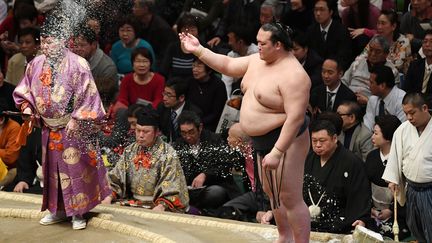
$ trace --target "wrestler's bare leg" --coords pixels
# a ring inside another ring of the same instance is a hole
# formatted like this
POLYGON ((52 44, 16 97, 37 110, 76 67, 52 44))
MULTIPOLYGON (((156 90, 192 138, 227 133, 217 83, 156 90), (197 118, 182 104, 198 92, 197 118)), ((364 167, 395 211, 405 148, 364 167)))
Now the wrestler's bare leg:
MULTIPOLYGON (((307 130, 297 138, 285 153, 284 163, 280 163, 278 170, 278 182, 282 177, 282 187, 280 193, 280 200, 281 206, 277 209, 273 209, 273 213, 276 221, 279 234, 279 239, 275 242, 297 242, 295 243, 309 242, 310 234, 310 215, 307 207, 303 200, 302 189, 304 169, 304 163, 310 146, 309 141, 309 134, 307 130), (282 165, 284 166, 283 171, 283 175, 279 174, 282 172, 282 165)), ((268 181, 264 175, 260 175, 264 190, 271 199, 273 197, 268 181)))

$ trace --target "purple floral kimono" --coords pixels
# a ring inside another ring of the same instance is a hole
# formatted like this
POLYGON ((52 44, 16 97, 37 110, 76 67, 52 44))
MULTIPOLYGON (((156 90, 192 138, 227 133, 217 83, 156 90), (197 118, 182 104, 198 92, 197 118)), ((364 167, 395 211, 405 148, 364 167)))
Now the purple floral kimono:
POLYGON ((63 210, 63 205, 67 216, 81 215, 92 209, 106 197, 112 193, 106 178, 106 170, 103 164, 96 141, 92 135, 95 131, 92 125, 96 121, 100 120, 104 117, 105 112, 89 67, 86 60, 65 49, 64 56, 55 73, 51 73, 49 66, 44 64, 46 58, 44 54, 36 57, 29 63, 23 79, 16 88, 13 94, 17 106, 22 110, 26 107, 30 107, 35 114, 39 115, 42 128, 43 173, 44 177, 43 200, 42 211, 48 209, 52 214, 59 210, 63 210), (79 123, 79 133, 75 136, 67 136, 65 128, 71 117, 79 123))

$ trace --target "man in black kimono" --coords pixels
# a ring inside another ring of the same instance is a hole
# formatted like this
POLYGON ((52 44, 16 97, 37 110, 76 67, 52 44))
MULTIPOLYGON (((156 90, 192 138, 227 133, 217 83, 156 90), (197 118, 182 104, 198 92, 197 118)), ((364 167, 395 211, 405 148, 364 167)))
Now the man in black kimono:
POLYGON ((366 219, 370 217, 371 199, 370 183, 367 177, 364 164, 360 159, 338 142, 335 125, 327 120, 316 120, 311 126, 311 133, 312 149, 306 158, 304 176, 303 195, 305 203, 309 206, 309 210, 311 214, 311 230, 336 233, 348 233, 357 225, 365 226, 366 219))

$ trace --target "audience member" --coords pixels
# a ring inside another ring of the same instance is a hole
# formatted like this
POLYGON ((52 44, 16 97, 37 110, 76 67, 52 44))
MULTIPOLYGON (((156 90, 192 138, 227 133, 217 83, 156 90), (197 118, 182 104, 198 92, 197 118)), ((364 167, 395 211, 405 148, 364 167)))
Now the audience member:
POLYGON ((226 5, 224 8, 224 12, 222 17, 217 27, 213 38, 206 43, 212 48, 221 44, 221 41, 226 41, 226 35, 227 37, 229 27, 235 25, 242 26, 246 26, 250 29, 251 33, 256 34, 260 26, 259 18, 260 14, 260 1, 256 0, 242 1, 244 0, 230 0, 222 2, 226 5))
POLYGON ((342 82, 350 88, 357 96, 357 100, 359 104, 363 106, 366 105, 369 98, 372 94, 369 85, 370 74, 370 70, 376 66, 381 65, 386 65, 392 69, 396 85, 400 83, 400 79, 398 71, 393 64, 387 60, 390 48, 389 43, 385 37, 378 35, 373 37, 369 43, 369 49, 368 54, 366 58, 359 58, 354 61, 349 68, 344 74, 342 78, 342 82))
POLYGON ((281 16, 281 22, 288 26, 296 31, 306 32, 307 29, 314 21, 313 1, 303 0, 290 0, 290 6, 289 11, 281 16))
POLYGON ((180 128, 181 138, 178 139, 174 146, 179 156, 182 167, 186 178, 186 182, 189 188, 190 205, 205 211, 211 209, 215 209, 221 206, 226 202, 239 194, 238 188, 234 181, 230 171, 240 160, 240 155, 233 150, 229 150, 228 145, 225 144, 218 135, 205 129, 198 115, 190 111, 184 111, 179 118, 178 124, 180 128))
POLYGON ((370 88, 372 95, 369 99, 367 105, 366 109, 366 113, 364 117, 364 125, 371 131, 373 130, 374 120, 375 116, 387 114, 388 115, 394 115, 398 117, 400 121, 404 122, 406 119, 401 102, 406 92, 402 90, 395 85, 393 73, 391 68, 387 66, 377 66, 371 71, 370 78, 370 88))
POLYGON ((312 82, 311 91, 315 88, 323 83, 322 78, 321 70, 323 62, 324 61, 318 54, 315 50, 309 48, 305 33, 297 31, 294 32, 292 37, 293 45, 293 49, 294 55, 301 64, 309 76, 312 82))
POLYGON ((158 120, 157 113, 149 106, 138 114, 136 129, 135 128, 136 141, 127 147, 114 168, 107 174, 113 191, 113 196, 108 196, 102 203, 111 203, 112 199, 134 199, 145 204, 150 202, 152 209, 156 211, 165 211, 184 212, 188 206, 188 194, 184 175, 178 158, 173 148, 162 140, 158 135, 158 120))
POLYGON ((362 110, 359 104, 355 101, 344 101, 337 107, 337 112, 341 117, 343 121, 343 125, 342 132, 338 139, 343 146, 352 152, 364 161, 365 161, 368 154, 373 148, 373 145, 371 141, 372 132, 362 123, 362 110))
POLYGON ((165 83, 165 78, 159 74, 151 71, 151 67, 154 62, 154 60, 147 48, 141 47, 133 50, 131 58, 133 65, 133 73, 128 74, 122 79, 116 104, 113 110, 115 114, 119 108, 126 108, 130 105, 140 102, 149 103, 155 108, 162 100, 162 94, 165 83))
POLYGON ((158 62, 155 66, 160 67, 159 63, 163 59, 167 46, 171 43, 176 41, 177 37, 175 33, 172 29, 170 25, 161 17, 156 13, 155 4, 155 0, 133 0, 133 6, 132 11, 133 13, 141 23, 141 28, 137 35, 139 37, 149 42, 155 51, 156 59, 158 62))
POLYGON ((354 93, 346 86, 341 82, 341 78, 343 73, 343 70, 340 64, 337 60, 329 58, 324 61, 321 72, 323 83, 315 88, 311 92, 310 103, 314 111, 314 114, 320 113, 323 111, 336 111, 338 107, 342 102, 346 100, 355 101, 356 97, 354 93))
MULTIPOLYGON (((377 34, 382 36, 387 39, 390 45, 389 53, 387 57, 387 60, 394 64, 400 73, 405 73, 412 58, 411 55, 411 47, 409 39, 399 32, 399 25, 398 15, 395 11, 391 10, 382 10, 377 23, 377 34)), ((370 48, 368 44, 365 48, 360 56, 367 57, 370 48)))
POLYGON ((370 204, 371 191, 364 164, 360 159, 351 152, 343 147, 338 141, 335 127, 329 120, 316 120, 311 126, 311 130, 312 150, 307 157, 305 165, 304 176, 303 196, 311 215, 311 229, 315 231, 338 233, 349 233, 357 225, 365 226, 365 222, 370 216, 371 202, 370 204))
MULTIPOLYGON (((251 31, 247 26, 243 26, 236 24, 228 28, 228 44, 232 50, 226 56, 233 57, 241 57, 250 55, 258 52, 258 46, 253 43, 255 36, 252 35, 251 31)), ((228 98, 231 95, 232 91, 236 89, 232 87, 240 87, 239 83, 233 84, 236 82, 240 81, 241 77, 240 78, 236 77, 231 77, 223 74, 221 79, 225 84, 227 92, 228 98)))
POLYGON ((349 66, 353 58, 352 51, 352 42, 347 28, 337 21, 332 19, 332 15, 336 9, 336 2, 333 0, 320 0, 315 2, 314 9, 314 15, 316 23, 312 24, 308 29, 306 33, 308 42, 308 47, 314 50, 324 59, 333 56, 339 60, 343 70, 346 70, 349 66))
POLYGON ((27 144, 21 147, 19 155, 16 166, 17 166, 16 171, 17 173, 14 182, 7 187, 6 191, 12 191, 20 193, 25 193, 42 194, 43 178, 38 178, 37 173, 38 168, 40 168, 40 173, 42 173, 41 168, 42 159, 41 128, 34 128, 31 134, 27 138, 27 144))
POLYGON ((282 13, 282 9, 278 0, 266 0, 262 2, 260 9, 260 13, 259 18, 261 26, 265 24, 266 24, 279 21, 282 13))
POLYGON ((151 56, 153 62, 151 67, 154 71, 156 68, 156 60, 154 51, 151 45, 145 40, 138 37, 137 35, 139 32, 139 21, 132 15, 128 15, 120 20, 118 26, 118 35, 120 39, 113 44, 111 51, 111 57, 116 66, 119 73, 124 75, 129 73, 133 71, 131 56, 134 49, 142 47, 147 49, 151 56))
POLYGON ((15 107, 15 103, 12 95, 15 88, 15 86, 14 85, 7 82, 6 83, 2 72, 0 70, 0 104, 3 105, 5 110, 17 111, 17 108, 15 107))
POLYGON ((178 119, 183 111, 192 111, 201 116, 202 111, 196 106, 190 102, 186 99, 186 94, 188 90, 188 85, 180 79, 174 78, 167 82, 164 89, 162 94, 163 98, 161 103, 159 103, 157 110, 160 118, 159 123, 160 130, 165 137, 167 142, 171 143, 176 141, 176 139, 180 137, 180 130, 178 124, 178 119))
POLYGON ((259 218, 258 214, 263 213, 271 209, 270 207, 270 203, 262 188, 259 178, 258 168, 256 165, 256 160, 253 151, 251 139, 242 130, 239 123, 235 123, 229 128, 227 141, 230 147, 239 151, 244 159, 247 176, 251 186, 251 190, 246 192, 239 196, 227 202, 220 208, 217 217, 253 222, 254 222, 259 218))
POLYGON ((409 67, 403 83, 402 88, 407 92, 417 92, 425 94, 429 103, 432 99, 432 84, 431 80, 432 66, 432 30, 425 31, 425 36, 422 43, 422 50, 425 56, 424 58, 419 59, 412 61, 409 67))
POLYGON ((0 187, 5 186, 12 182, 16 175, 16 162, 18 158, 20 149, 20 145, 16 141, 20 129, 20 125, 15 121, 9 118, 9 116, 2 113, 7 110, 4 104, 0 103, 0 159, 7 167, 8 171, 8 175, 4 179, 0 181, 0 187))
MULTIPOLYGON (((163 62, 161 64, 161 73, 168 79, 175 77, 181 77, 186 79, 192 76, 192 64, 194 59, 194 55, 189 53, 184 53, 181 48, 180 40, 178 38, 177 41, 172 43, 166 47, 167 49, 164 58, 163 62)), ((199 34, 199 26, 197 18, 191 14, 186 13, 178 20, 177 27, 178 33, 188 33, 198 38, 199 34)))
POLYGON ((400 29, 402 34, 403 34, 410 40, 411 44, 412 52, 415 53, 420 49, 422 41, 425 35, 425 29, 428 29, 428 27, 423 28, 423 25, 429 26, 432 19, 432 8, 430 0, 416 0, 411 2, 411 6, 410 11, 404 13, 401 19, 401 24, 400 29))
MULTIPOLYGON (((371 211, 372 224, 371 229, 387 237, 393 238, 394 208, 394 200, 392 192, 388 187, 388 183, 381 178, 386 167, 388 157, 394 132, 400 126, 401 122, 396 116, 390 115, 376 116, 375 119, 374 132, 372 136, 372 141, 376 149, 369 153, 365 162, 368 177, 371 182, 372 198, 373 205, 371 211)), ((406 208, 397 204, 397 220, 399 228, 399 239, 404 239, 411 235, 406 223, 406 208)))
POLYGON ((103 52, 99 47, 96 33, 92 29, 88 27, 82 26, 75 35, 73 51, 77 54, 86 59, 89 63, 92 75, 96 79, 114 80, 117 81, 118 79, 116 66, 110 57, 103 52))
POLYGON ((353 40, 353 52, 354 56, 359 55, 370 39, 376 32, 378 18, 380 14, 380 10, 375 5, 371 4, 369 0, 344 0, 346 7, 342 12, 341 17, 343 25, 349 29, 351 36, 353 40))
POLYGON ((27 64, 32 61, 35 56, 39 54, 40 48, 40 33, 39 29, 31 27, 26 28, 18 30, 18 38, 19 42, 20 52, 14 55, 9 59, 7 68, 6 77, 6 82, 16 85, 22 80, 27 64))
POLYGON ((226 87, 219 77, 214 74, 212 69, 197 58, 193 63, 193 78, 189 80, 189 88, 187 96, 190 101, 201 109, 203 113, 202 120, 205 128, 211 131, 215 131, 227 99, 226 87))

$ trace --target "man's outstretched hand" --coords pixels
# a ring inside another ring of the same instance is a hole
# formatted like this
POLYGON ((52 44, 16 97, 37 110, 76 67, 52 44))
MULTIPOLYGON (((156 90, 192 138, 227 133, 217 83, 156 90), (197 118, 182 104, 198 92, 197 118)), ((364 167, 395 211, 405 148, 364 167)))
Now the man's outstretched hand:
POLYGON ((199 40, 194 36, 188 33, 181 32, 183 33, 179 33, 179 37, 181 42, 181 45, 183 52, 188 53, 194 53, 194 54, 199 50, 200 46, 199 40))

